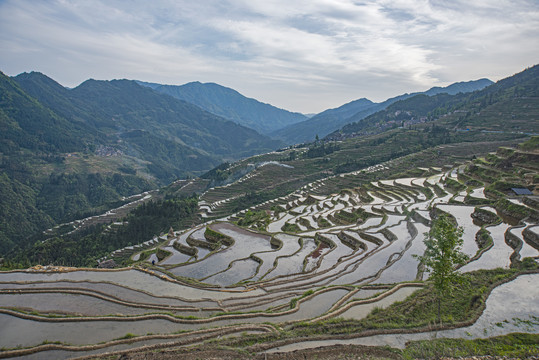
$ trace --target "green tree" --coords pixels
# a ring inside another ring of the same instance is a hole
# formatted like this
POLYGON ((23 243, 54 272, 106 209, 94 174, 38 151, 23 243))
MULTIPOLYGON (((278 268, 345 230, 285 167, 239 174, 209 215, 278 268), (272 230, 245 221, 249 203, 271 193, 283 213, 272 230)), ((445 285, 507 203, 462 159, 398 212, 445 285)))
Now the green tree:
POLYGON ((469 257, 461 251, 463 243, 462 235, 464 228, 456 226, 448 215, 442 215, 434 220, 430 231, 426 233, 424 242, 426 247, 423 257, 415 255, 430 273, 430 278, 433 282, 436 290, 438 309, 438 322, 441 322, 441 303, 444 298, 451 294, 452 290, 454 284, 462 282, 462 275, 457 271, 458 267, 464 265, 469 257))

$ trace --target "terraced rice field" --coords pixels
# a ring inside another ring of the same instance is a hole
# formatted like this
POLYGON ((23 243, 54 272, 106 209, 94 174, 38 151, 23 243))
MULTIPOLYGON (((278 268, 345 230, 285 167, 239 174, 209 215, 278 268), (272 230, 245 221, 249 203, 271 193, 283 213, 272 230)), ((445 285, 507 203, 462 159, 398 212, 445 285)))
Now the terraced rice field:
MULTIPOLYGON (((482 188, 473 189, 469 194, 456 193, 446 188, 445 179, 457 179, 459 169, 452 170, 429 177, 377 181, 366 186, 358 186, 361 171, 317 181, 288 196, 253 207, 251 211, 266 211, 268 221, 265 226, 240 227, 234 222, 246 215, 244 211, 175 234, 162 245, 171 255, 152 266, 147 260, 145 266, 119 270, 41 269, 0 273, 0 355, 7 357, 54 359, 96 354, 170 342, 182 345, 195 344, 218 336, 276 332, 276 326, 337 317, 360 319, 376 308, 381 308, 402 300, 421 287, 426 276, 414 255, 421 255, 424 250, 424 233, 428 232, 432 217, 441 212, 449 214, 464 228, 464 252, 473 258, 461 271, 508 266, 516 259, 539 256, 538 248, 528 239, 538 233, 536 223, 528 222, 513 226, 505 222, 480 226, 472 218, 475 208, 462 202, 466 196, 479 199, 485 198, 482 188), (491 245, 480 249, 475 239, 482 227, 492 238, 491 245), (321 189, 328 184, 341 189, 327 196, 321 189)), ((493 322, 509 319, 521 309, 521 305, 502 307, 507 298, 524 303, 532 301, 530 297, 522 295, 522 287, 537 280, 537 275, 525 275, 495 290, 487 302, 487 309, 478 322, 468 328, 451 330, 437 335, 452 337, 466 333, 473 337, 484 336, 483 328, 491 329, 493 322)), ((432 336, 425 334, 364 337, 347 343, 403 345, 404 341, 432 336)), ((201 213, 219 212, 219 206, 228 202, 221 197, 227 188, 207 192, 200 207, 201 213)), ((314 344, 303 342, 271 350, 277 351, 306 348, 314 344)), ((495 328, 497 334, 512 331, 514 327, 495 328)), ((528 331, 539 332, 539 325, 533 322, 528 331)), ((536 302, 531 315, 539 316, 536 302)))

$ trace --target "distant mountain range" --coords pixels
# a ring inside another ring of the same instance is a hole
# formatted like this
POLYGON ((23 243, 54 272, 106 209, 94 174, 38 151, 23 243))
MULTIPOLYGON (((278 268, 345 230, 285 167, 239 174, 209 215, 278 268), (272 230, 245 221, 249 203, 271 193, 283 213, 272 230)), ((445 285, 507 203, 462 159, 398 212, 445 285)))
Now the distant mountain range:
POLYGON ((317 114, 308 116, 298 113, 289 112, 244 96, 235 90, 213 83, 207 83, 193 82, 182 85, 167 85, 137 81, 138 84, 148 87, 156 91, 196 105, 209 112, 255 130, 261 133, 283 141, 287 144, 292 144, 311 141, 317 136, 323 137, 347 124, 358 121, 368 116, 384 109, 395 102, 421 94, 432 96, 442 93, 446 93, 451 95, 479 90, 494 83, 486 78, 473 81, 455 83, 445 87, 434 87, 424 92, 405 94, 392 98, 380 103, 375 103, 365 98, 358 99, 334 109, 329 109, 317 114))
POLYGON ((313 141, 317 135, 321 138, 332 132, 337 130, 350 123, 359 121, 364 118, 379 111, 383 110, 395 102, 421 94, 425 94, 431 96, 442 93, 446 93, 451 95, 479 90, 494 83, 486 78, 473 81, 455 83, 446 87, 434 87, 424 92, 405 94, 392 98, 380 103, 374 103, 367 99, 362 98, 343 105, 337 108, 324 111, 306 120, 286 127, 273 132, 269 135, 290 144, 313 141))
POLYGON ((302 114, 290 112, 256 100, 244 96, 235 90, 213 83, 207 83, 193 82, 178 86, 174 85, 166 85, 136 81, 141 85, 151 88, 156 91, 193 104, 209 112, 255 130, 262 134, 267 134, 284 127, 307 119, 308 117, 302 114))
MULTIPOLYGON (((434 122, 456 130, 468 130, 472 129, 490 131, 495 128, 498 132, 538 134, 539 130, 537 103, 534 99, 539 95, 539 67, 537 65, 519 73, 472 92, 462 91, 475 88, 469 83, 459 83, 450 85, 451 91, 446 91, 442 88, 433 88, 425 93, 406 97, 394 102, 382 110, 365 117, 356 115, 348 120, 355 120, 328 136, 329 139, 339 139, 353 135, 378 133, 392 127, 407 126, 423 122, 434 122)), ((483 79, 483 84, 490 82, 483 79)))

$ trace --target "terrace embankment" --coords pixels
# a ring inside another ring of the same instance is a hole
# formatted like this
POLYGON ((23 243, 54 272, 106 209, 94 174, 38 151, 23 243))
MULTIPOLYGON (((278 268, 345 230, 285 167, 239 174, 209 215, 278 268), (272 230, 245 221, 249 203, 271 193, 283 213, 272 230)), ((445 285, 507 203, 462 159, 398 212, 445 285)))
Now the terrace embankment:
MULTIPOLYGON (((204 193, 206 221, 216 214, 230 217, 202 224, 181 233, 171 232, 148 250, 132 249, 137 269, 110 271, 83 270, 54 273, 47 271, 0 273, 1 316, 7 326, 0 330, 1 357, 35 353, 44 357, 62 358, 111 351, 110 358, 150 358, 156 353, 162 358, 177 356, 185 358, 290 358, 312 354, 300 348, 307 338, 332 341, 332 347, 314 350, 321 356, 339 358, 344 350, 361 357, 371 350, 352 342, 339 348, 338 341, 361 338, 392 345, 391 339, 437 330, 472 327, 478 321, 487 328, 498 327, 488 315, 503 283, 512 281, 525 267, 534 268, 539 252, 534 246, 538 231, 532 203, 507 196, 505 187, 517 178, 515 171, 522 171, 521 182, 535 179, 528 166, 525 170, 498 166, 509 151, 456 167, 422 168, 418 177, 407 176, 388 180, 376 178, 392 164, 332 176, 325 175, 308 181, 301 176, 302 185, 298 190, 236 212, 240 202, 237 191, 262 184, 272 172, 287 184, 298 179, 297 168, 263 167, 236 183, 204 193), (472 260, 460 269, 470 281, 457 287, 455 297, 443 304, 442 326, 435 325, 434 293, 431 282, 419 280, 426 276, 414 255, 420 255, 425 251, 424 236, 440 212, 450 214, 456 225, 463 227, 464 250, 472 260), (522 214, 514 227, 500 213, 499 206, 522 214), (264 352, 272 347, 290 345, 286 354, 264 352), (24 329, 25 337, 21 338, 9 329, 24 329), (216 345, 200 345, 200 340, 212 340, 216 345), (163 255, 167 251, 173 255, 148 257, 149 253, 163 255), (170 346, 157 344, 171 340, 170 346), (275 326, 261 325, 271 321, 275 326)), ((371 356, 392 357, 378 348, 371 356)), ((507 313, 507 317, 534 314, 532 309, 526 313, 507 313)), ((496 317, 506 330, 514 329, 496 317)), ((403 157, 400 164, 408 164, 403 157)))

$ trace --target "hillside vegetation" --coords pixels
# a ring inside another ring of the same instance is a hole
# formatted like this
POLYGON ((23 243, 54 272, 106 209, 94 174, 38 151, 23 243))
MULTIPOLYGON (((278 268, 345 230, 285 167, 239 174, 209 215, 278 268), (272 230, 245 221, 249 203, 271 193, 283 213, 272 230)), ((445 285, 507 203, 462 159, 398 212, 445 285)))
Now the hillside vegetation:
POLYGON ((340 130, 327 137, 331 139, 377 133, 394 127, 411 126, 417 124, 439 120, 438 124, 453 130, 466 131, 472 130, 485 131, 498 131, 533 134, 539 133, 539 124, 537 120, 539 113, 539 66, 537 65, 513 76, 502 80, 481 90, 470 93, 462 93, 454 95, 440 94, 429 97, 424 95, 419 95, 393 103, 384 110, 365 118, 352 119, 353 123, 347 125, 340 130))
POLYGON ((439 94, 455 95, 461 93, 471 92, 482 89, 492 84, 491 80, 485 79, 480 80, 458 83, 453 84, 443 88, 438 87, 432 88, 422 93, 418 93, 404 94, 379 103, 374 103, 367 99, 359 99, 343 105, 337 108, 324 111, 304 121, 290 125, 274 132, 271 135, 284 141, 289 144, 312 141, 316 135, 323 137, 339 129, 348 124, 362 120, 370 115, 381 111, 387 108, 392 104, 399 101, 413 97, 420 94, 430 97, 439 94))
POLYGON ((0 73, 0 166, 3 201, 0 207, 0 254, 6 254, 22 241, 36 241, 28 238, 53 225, 98 213, 121 204, 123 198, 165 185, 179 178, 189 177, 209 170, 224 160, 232 160, 277 148, 281 143, 263 136, 252 130, 204 111, 194 105, 158 93, 127 80, 103 81, 89 80, 73 89, 67 89, 41 73, 25 73, 11 79, 0 73))
POLYGON ((254 99, 246 97, 234 90, 214 83, 207 83, 193 82, 179 86, 173 85, 165 85, 152 83, 138 82, 139 84, 150 87, 156 91, 193 104, 211 113, 253 129, 263 134, 267 135, 276 130, 284 127, 308 119, 303 114, 290 112, 282 109, 277 108, 269 104, 262 103, 254 99))

